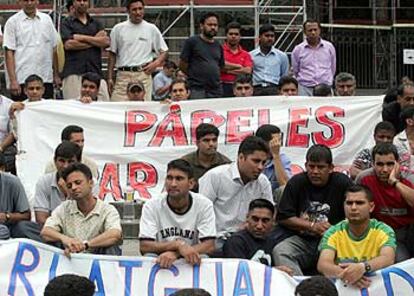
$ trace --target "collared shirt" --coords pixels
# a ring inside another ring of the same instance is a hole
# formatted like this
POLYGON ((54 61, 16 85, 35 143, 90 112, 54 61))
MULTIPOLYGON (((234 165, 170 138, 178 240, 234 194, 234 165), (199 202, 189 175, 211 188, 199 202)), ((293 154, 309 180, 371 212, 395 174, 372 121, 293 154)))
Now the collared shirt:
POLYGON ((11 129, 9 113, 10 105, 11 107, 12 102, 11 100, 4 96, 0 95, 0 142, 2 142, 7 136, 10 133, 11 129))
POLYGON ((156 91, 159 89, 171 84, 172 80, 172 77, 168 77, 163 70, 158 73, 155 76, 153 80, 153 90, 152 92, 155 100, 162 100, 168 97, 169 95, 169 91, 168 91, 161 95, 160 96, 156 95, 156 91))
MULTIPOLYGON (((8 49, 14 51, 15 63, 15 70, 18 83, 23 84, 26 78, 30 75, 35 74, 40 76, 46 84, 53 82, 53 49, 57 46, 58 38, 58 34, 49 15, 41 12, 37 11, 34 18, 29 18, 22 9, 8 19, 5 25, 3 40, 3 47, 8 49)), ((6 70, 6 78, 9 84, 9 79, 6 70)))
POLYGON ((229 164, 225 164, 208 171, 199 181, 199 192, 208 198, 213 202, 216 219, 216 227, 219 234, 237 231, 245 220, 248 211, 249 203, 253 200, 259 198, 263 198, 273 202, 271 184, 264 174, 260 174, 257 179, 244 184, 240 175, 237 162, 229 164))
POLYGON ((0 212, 5 213, 21 213, 25 212, 30 211, 30 206, 26 194, 25 190, 19 178, 9 173, 0 172, 0 212))
MULTIPOLYGON (((92 211, 85 216, 78 208, 76 200, 67 200, 57 207, 46 221, 44 226, 49 227, 63 234, 72 238, 76 238, 82 241, 86 240, 90 240, 107 231, 113 229, 121 231, 120 217, 115 207, 102 201, 98 198, 96 200, 96 204, 92 211)), ((88 252, 93 252, 93 250, 88 250, 88 252)))
MULTIPOLYGON (((244 67, 253 67, 253 62, 249 52, 245 51, 239 44, 237 51, 233 52, 230 48, 227 43, 222 44, 223 49, 225 62, 227 62, 240 65, 244 67)), ((221 72, 221 81, 225 83, 234 83, 235 80, 237 75, 221 72)))
POLYGON ((287 55, 283 52, 277 49, 272 47, 268 54, 261 53, 260 46, 250 52, 253 62, 253 85, 260 85, 266 83, 272 83, 276 85, 279 83, 279 79, 283 76, 288 75, 289 67, 289 61, 287 55))
POLYGON ((410 144, 405 130, 394 137, 393 143, 396 147, 398 151, 399 157, 400 170, 402 177, 407 179, 414 183, 414 155, 412 155, 411 150, 410 144))
POLYGON ((116 67, 125 67, 138 66, 152 61, 154 57, 154 52, 157 54, 168 51, 168 47, 165 42, 159 29, 153 24, 149 23, 144 20, 139 24, 134 24, 128 20, 115 25, 113 28, 110 35, 111 40, 110 51, 116 54, 116 67))
MULTIPOLYGON (((96 73, 102 76, 102 48, 95 46, 81 50, 65 50, 65 62, 62 74, 63 78, 64 78, 70 75, 81 75, 90 72, 96 73)), ((66 17, 62 22, 61 27, 61 35, 63 43, 72 39, 74 34, 79 34, 93 36, 104 29, 103 25, 88 14, 86 24, 82 23, 78 18, 71 16, 66 17)))
POLYGON ((64 194, 60 189, 57 183, 57 172, 53 172, 44 175, 39 179, 36 185, 33 207, 35 211, 43 212, 47 212, 47 213, 51 212, 61 204, 66 198, 64 194))
MULTIPOLYGON (((273 191, 279 187, 280 185, 277 180, 277 178, 274 166, 273 159, 269 159, 265 164, 265 168, 263 172, 271 183, 273 191)), ((291 170, 291 162, 289 158, 283 153, 280 153, 280 159, 284 169, 289 179, 292 175, 291 170)))
POLYGON ((300 84, 307 87, 313 87, 322 83, 329 85, 333 85, 333 80, 336 70, 336 54, 335 47, 328 41, 321 39, 318 45, 315 47, 310 46, 307 40, 304 41, 295 47, 292 53, 292 66, 294 75, 300 84))

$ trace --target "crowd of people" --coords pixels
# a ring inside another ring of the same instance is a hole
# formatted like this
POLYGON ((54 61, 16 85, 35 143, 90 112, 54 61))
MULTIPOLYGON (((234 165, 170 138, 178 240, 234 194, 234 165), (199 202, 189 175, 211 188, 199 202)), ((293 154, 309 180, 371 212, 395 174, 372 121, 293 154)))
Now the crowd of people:
MULTIPOLYGON (((185 100, 210 99, 226 97, 280 96, 356 96, 356 78, 350 73, 336 73, 336 54, 334 45, 321 37, 320 23, 309 19, 302 25, 306 39, 293 50, 290 63, 287 54, 273 47, 276 29, 270 24, 262 25, 259 30, 258 47, 249 53, 241 47, 241 25, 233 21, 226 26, 224 45, 216 41, 219 19, 215 13, 206 13, 200 20, 200 33, 189 38, 184 43, 178 66, 168 59, 168 47, 157 27, 144 20, 144 0, 129 0, 126 4, 129 19, 114 26, 109 37, 100 22, 88 14, 88 0, 67 0, 68 15, 62 22, 60 30, 65 53, 64 71, 59 72, 57 52, 59 37, 50 17, 37 10, 38 0, 19 0, 22 10, 9 18, 4 27, 3 44, 6 54, 7 84, 12 98, 1 96, 0 169, 13 174, 0 173, 2 196, 0 200, 0 239, 23 237, 52 244, 64 249, 66 254, 84 252, 121 255, 122 232, 120 216, 113 206, 96 198, 98 167, 94 160, 82 154, 85 143, 83 128, 74 124, 62 129, 61 141, 36 186, 33 206, 29 204, 24 188, 16 175, 14 160, 17 122, 13 119, 15 112, 24 109, 25 103, 54 98, 54 86, 62 86, 63 98, 79 100, 84 103, 99 101, 158 101, 168 103, 185 100), (102 64, 102 50, 108 50, 109 56, 107 80, 103 79, 102 64), (31 220, 31 208, 36 216, 31 220)), ((155 257, 161 268, 168 268, 180 257, 190 264, 200 264, 202 258, 211 257, 250 259, 279 269, 292 275, 321 273, 326 276, 339 278, 347 285, 363 288, 370 286, 368 273, 413 257, 414 189, 414 84, 407 78, 402 84, 387 94, 382 113, 383 120, 374 129, 375 146, 364 149, 356 155, 348 175, 334 171, 333 157, 329 146, 313 145, 306 152, 305 172, 292 175, 289 156, 282 152, 281 129, 273 124, 260 125, 254 136, 248 136, 241 142, 234 162, 217 150, 220 135, 217 126, 203 122, 196 129, 196 150, 168 163, 166 170, 165 192, 145 203, 140 221, 140 250, 142 255, 155 257)))

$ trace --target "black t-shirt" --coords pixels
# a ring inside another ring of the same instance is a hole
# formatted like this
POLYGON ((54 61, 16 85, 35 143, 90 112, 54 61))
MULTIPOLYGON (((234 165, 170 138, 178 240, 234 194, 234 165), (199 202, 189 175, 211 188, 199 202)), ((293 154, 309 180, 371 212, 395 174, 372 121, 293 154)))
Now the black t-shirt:
MULTIPOLYGON (((94 46, 87 49, 79 50, 65 50, 65 64, 62 73, 62 77, 64 78, 70 75, 81 75, 90 72, 96 73, 102 76, 102 50, 98 47, 94 46)), ((104 29, 103 25, 98 21, 88 15, 88 20, 86 24, 84 24, 77 18, 69 16, 62 21, 61 28, 61 35, 63 43, 70 39, 73 39, 73 34, 79 34, 93 36, 104 29)))
POLYGON ((284 190, 279 206, 277 217, 278 222, 292 217, 304 217, 304 215, 310 216, 311 220, 322 221, 327 219, 330 224, 334 225, 341 221, 345 218, 344 209, 345 191, 352 183, 351 179, 344 174, 336 172, 331 173, 327 185, 320 187, 312 185, 305 172, 294 176, 289 180, 284 190))
POLYGON ((399 133, 405 129, 405 125, 404 121, 400 118, 401 108, 399 103, 395 101, 390 103, 383 106, 382 115, 383 120, 386 121, 391 122, 396 130, 398 134, 399 133))
POLYGON ((224 67, 224 55, 222 47, 215 39, 213 43, 206 42, 198 35, 189 38, 185 41, 183 49, 180 56, 182 60, 188 63, 188 80, 190 88, 203 89, 213 93, 216 92, 220 92, 220 69, 224 67))

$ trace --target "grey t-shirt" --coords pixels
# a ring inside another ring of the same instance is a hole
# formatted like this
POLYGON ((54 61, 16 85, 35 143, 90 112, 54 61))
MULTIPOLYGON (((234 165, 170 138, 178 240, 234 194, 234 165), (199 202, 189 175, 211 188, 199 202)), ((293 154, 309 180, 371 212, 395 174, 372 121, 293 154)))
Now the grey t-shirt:
POLYGON ((39 179, 36 185, 34 201, 34 210, 42 212, 51 212, 65 200, 65 195, 61 191, 58 186, 57 181, 57 177, 56 179, 57 173, 53 172, 44 175, 39 179))
POLYGON ((30 209, 29 203, 23 186, 19 179, 15 176, 8 173, 0 172, 0 212, 13 213, 21 213, 29 211, 30 209))

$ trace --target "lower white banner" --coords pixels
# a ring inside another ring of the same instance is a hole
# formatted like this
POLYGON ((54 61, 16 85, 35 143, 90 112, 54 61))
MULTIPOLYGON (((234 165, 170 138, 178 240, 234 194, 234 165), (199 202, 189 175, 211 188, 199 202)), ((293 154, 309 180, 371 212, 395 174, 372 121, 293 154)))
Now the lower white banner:
MULTIPOLYGON (((70 259, 63 255, 63 251, 50 246, 24 239, 12 240, 0 241, 0 295, 17 296, 41 296, 48 282, 56 276, 69 273, 85 276, 95 283, 96 289, 95 295, 124 296, 166 296, 181 288, 203 288, 214 296, 260 296, 281 295, 285 296, 294 295, 295 288, 302 278, 293 278, 278 270, 252 261, 232 259, 204 259, 199 266, 190 266, 180 259, 169 269, 162 269, 155 263, 155 259, 146 257, 104 256, 100 255, 74 254, 70 259)), ((341 281, 336 281, 336 285, 341 296, 373 295, 377 296, 406 295, 413 295, 414 281, 414 259, 375 272, 370 275, 371 283, 370 288, 361 290, 350 287, 344 287, 341 281)))
POLYGON ((283 134, 283 145, 282 150, 292 161, 292 168, 294 172, 302 171, 306 150, 314 144, 325 144, 332 149, 337 170, 344 170, 358 151, 373 144, 373 129, 380 120, 382 96, 372 97, 329 97, 325 98, 281 97, 256 97, 187 101, 169 105, 152 102, 95 103, 85 104, 75 101, 44 101, 27 104, 25 109, 18 114, 18 153, 17 162, 18 174, 29 193, 32 194, 38 178, 43 174, 46 164, 53 159, 54 150, 60 142, 60 133, 65 126, 74 124, 83 127, 85 132, 85 144, 84 153, 98 162, 100 172, 99 185, 101 198, 109 201, 122 199, 126 186, 131 186, 135 191, 135 199, 148 199, 162 191, 167 162, 195 150, 195 129, 202 122, 214 123, 220 129, 219 150, 233 160, 236 159, 238 146, 245 137, 254 133, 258 126, 269 123, 279 126, 283 134))

